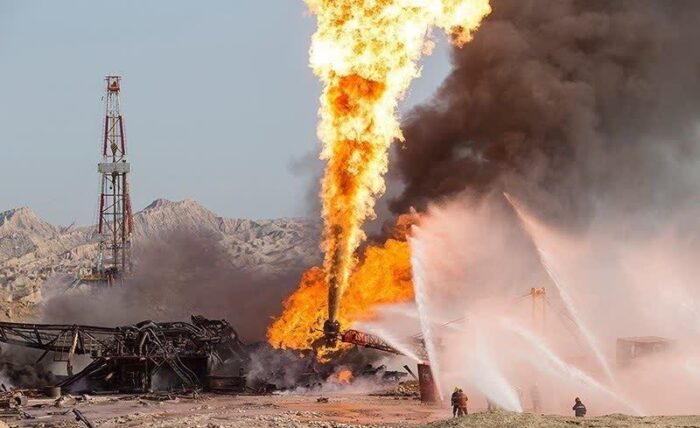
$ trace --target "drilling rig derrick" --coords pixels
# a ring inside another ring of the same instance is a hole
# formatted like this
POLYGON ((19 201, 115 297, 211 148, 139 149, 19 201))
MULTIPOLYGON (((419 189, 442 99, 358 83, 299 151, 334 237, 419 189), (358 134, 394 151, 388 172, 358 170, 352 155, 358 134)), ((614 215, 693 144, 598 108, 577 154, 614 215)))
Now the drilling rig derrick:
POLYGON ((130 165, 127 160, 126 143, 124 128, 124 120, 121 114, 120 101, 121 76, 106 76, 106 91, 104 96, 105 114, 102 149, 101 148, 102 159, 97 168, 100 178, 100 189, 97 230, 97 235, 99 239, 97 260, 89 273, 81 275, 81 282, 97 282, 111 285, 122 282, 125 275, 129 275, 131 268, 131 237, 133 229, 133 221, 127 175, 130 171, 130 165))

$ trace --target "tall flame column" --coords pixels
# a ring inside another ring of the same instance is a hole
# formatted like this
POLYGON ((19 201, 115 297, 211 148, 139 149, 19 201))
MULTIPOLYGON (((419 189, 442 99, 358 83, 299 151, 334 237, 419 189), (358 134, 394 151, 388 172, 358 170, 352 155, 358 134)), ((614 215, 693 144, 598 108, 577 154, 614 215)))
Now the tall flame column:
POLYGON ((336 319, 341 299, 356 261, 355 251, 365 237, 362 227, 365 220, 373 217, 375 200, 385 190, 383 177, 387 170, 388 148, 393 140, 402 138, 396 111, 399 102, 413 78, 419 75, 418 59, 432 46, 428 33, 435 25, 445 29, 457 46, 467 42, 481 21, 491 10, 487 0, 305 0, 318 19, 318 28, 313 37, 310 52, 310 66, 324 84, 320 102, 318 135, 323 145, 321 156, 327 162, 321 192, 324 226, 324 269, 328 288, 328 319, 323 327, 331 343, 340 329, 336 319))

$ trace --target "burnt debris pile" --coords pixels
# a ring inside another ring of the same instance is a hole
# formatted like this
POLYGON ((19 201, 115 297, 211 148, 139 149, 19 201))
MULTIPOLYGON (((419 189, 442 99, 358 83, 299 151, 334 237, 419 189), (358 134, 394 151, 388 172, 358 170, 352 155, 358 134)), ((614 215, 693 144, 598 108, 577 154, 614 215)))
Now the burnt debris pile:
POLYGON ((39 362, 51 353, 55 362, 65 362, 67 375, 57 382, 62 391, 70 393, 105 392, 140 393, 154 390, 172 390, 177 389, 198 390, 207 388, 211 368, 224 361, 232 359, 242 360, 246 353, 245 346, 240 340, 235 330, 224 320, 210 320, 200 316, 191 316, 191 322, 163 322, 143 321, 136 324, 113 328, 82 325, 0 323, 0 342, 43 350, 39 362), (79 354, 88 356, 93 360, 80 371, 74 372, 74 361, 79 354))

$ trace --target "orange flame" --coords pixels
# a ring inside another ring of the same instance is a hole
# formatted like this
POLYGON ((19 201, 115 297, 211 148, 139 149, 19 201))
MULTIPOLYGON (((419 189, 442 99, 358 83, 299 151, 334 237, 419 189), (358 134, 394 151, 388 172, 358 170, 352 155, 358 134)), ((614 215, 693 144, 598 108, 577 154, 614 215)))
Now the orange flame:
POLYGON ((350 384, 353 379, 353 372, 349 369, 343 369, 335 373, 327 379, 332 383, 341 384, 350 384))
MULTIPOLYGON (((347 291, 340 305, 339 320, 342 325, 350 326, 354 321, 369 319, 374 316, 374 309, 380 305, 413 300, 409 247, 407 242, 390 239, 384 245, 367 247, 363 259, 351 275, 347 291)), ((324 273, 320 267, 313 267, 303 274, 299 287, 283 304, 284 308, 283 314, 271 324, 267 333, 268 341, 275 347, 298 349, 310 349, 314 341, 322 336, 319 328, 326 316, 326 299, 327 287, 324 273)))
POLYGON ((327 161, 321 194, 324 220, 324 282, 329 288, 329 318, 335 319, 338 312, 340 297, 348 291, 350 277, 356 263, 355 251, 365 238, 361 227, 365 220, 374 216, 374 200, 385 191, 383 177, 387 169, 387 151, 392 140, 402 138, 396 113, 397 105, 411 82, 421 72, 418 63, 420 57, 431 50, 430 31, 435 26, 445 29, 457 46, 467 42, 484 17, 492 11, 487 0, 306 0, 311 11, 317 16, 318 28, 313 37, 310 52, 310 65, 325 85, 320 101, 318 136, 323 144, 321 158, 327 161))

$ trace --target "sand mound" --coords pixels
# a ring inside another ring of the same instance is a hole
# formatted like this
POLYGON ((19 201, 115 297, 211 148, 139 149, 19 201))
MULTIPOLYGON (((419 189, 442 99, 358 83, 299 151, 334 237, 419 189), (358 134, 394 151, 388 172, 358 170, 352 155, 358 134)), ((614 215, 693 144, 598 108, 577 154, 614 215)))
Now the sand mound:
POLYGON ((470 414, 464 417, 431 423, 423 427, 428 428, 525 428, 548 427, 574 427, 578 426, 585 427, 681 427, 700 426, 700 416, 665 416, 639 417, 617 414, 595 417, 580 418, 545 415, 522 414, 503 411, 470 414))

